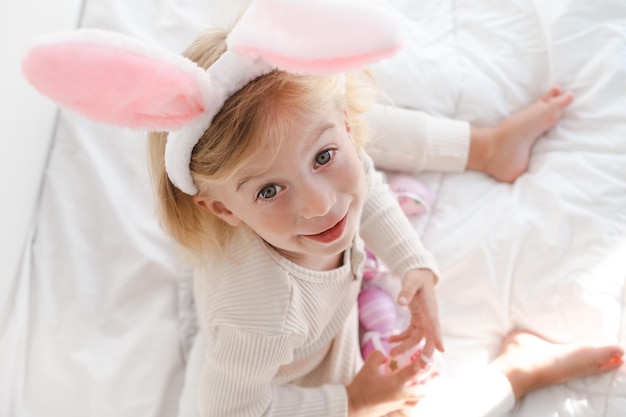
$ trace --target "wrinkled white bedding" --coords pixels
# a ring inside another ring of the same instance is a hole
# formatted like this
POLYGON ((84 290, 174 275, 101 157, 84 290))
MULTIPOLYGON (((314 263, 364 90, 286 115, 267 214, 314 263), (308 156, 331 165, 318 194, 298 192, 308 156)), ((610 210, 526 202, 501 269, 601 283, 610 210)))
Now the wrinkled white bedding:
MULTIPOLYGON (((624 309, 626 265, 626 4, 618 1, 587 2, 583 1, 557 1, 547 5, 529 1, 493 2, 455 2, 454 21, 449 28, 454 36, 440 36, 434 44, 424 41, 427 54, 437 57, 427 61, 424 80, 409 89, 402 86, 406 81, 396 74, 399 100, 478 123, 490 123, 528 103, 554 83, 574 92, 576 99, 560 123, 537 144, 529 172, 512 186, 495 182, 479 174, 434 176, 431 180, 438 190, 436 207, 424 234, 425 244, 433 250, 441 266, 443 278, 438 288, 451 372, 468 372, 483 364, 496 353, 503 334, 513 327, 529 328, 560 342, 594 339, 625 343, 624 309), (428 101, 435 84, 445 99, 428 101)), ((551 415, 626 416, 626 375, 623 370, 616 374, 583 380, 531 394, 514 414, 526 416, 551 415)), ((391 72, 392 62, 379 75, 391 72)))
MULTIPOLYGON (((496 354, 502 338, 513 327, 529 328, 556 341, 603 340, 625 344, 626 209, 626 3, 621 0, 556 0, 549 3, 529 0, 393 1, 404 11, 400 19, 419 21, 408 26, 410 45, 399 56, 376 67, 376 73, 397 104, 480 123, 492 123, 533 101, 554 82, 574 92, 576 99, 559 124, 536 145, 529 172, 509 186, 475 173, 453 174, 426 173, 419 177, 436 192, 436 204, 423 228, 424 241, 436 256, 443 272, 438 291, 450 376, 477 370, 496 354)), ((32 234, 14 290, 11 319, 2 333, 2 401, 0 415, 65 417, 92 416, 129 416, 162 417, 175 415, 184 372, 184 300, 179 299, 179 287, 186 284, 189 275, 155 221, 141 138, 135 133, 95 124, 69 112, 62 112, 54 137, 32 234)), ((181 51, 202 28, 232 20, 241 1, 156 0, 86 0, 82 26, 118 30, 181 51)), ((527 397, 512 414, 516 416, 626 416, 626 369, 542 390, 527 397)))

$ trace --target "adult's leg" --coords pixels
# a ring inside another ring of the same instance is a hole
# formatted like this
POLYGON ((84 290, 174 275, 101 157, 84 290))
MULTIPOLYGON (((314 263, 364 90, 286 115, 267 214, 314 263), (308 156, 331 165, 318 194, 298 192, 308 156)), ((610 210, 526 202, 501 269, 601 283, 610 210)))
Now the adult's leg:
POLYGON ((512 410, 516 400, 537 389, 550 385, 562 383, 574 379, 603 373, 617 369, 623 364, 623 349, 618 345, 588 344, 560 344, 552 343, 532 333, 523 331, 513 331, 504 339, 501 352, 484 370, 477 374, 465 376, 454 380, 442 378, 430 390, 427 396, 420 401, 410 416, 438 417, 461 415, 469 417, 499 417, 512 410))
POLYGON ((483 172, 499 181, 512 182, 528 169, 532 149, 538 140, 559 121, 565 109, 574 100, 571 92, 562 93, 556 86, 546 92, 541 98, 493 126, 472 126, 468 122, 433 116, 420 111, 376 104, 367 116, 373 132, 371 141, 366 147, 377 168, 381 169, 414 173, 429 171, 460 172, 467 170, 483 172))

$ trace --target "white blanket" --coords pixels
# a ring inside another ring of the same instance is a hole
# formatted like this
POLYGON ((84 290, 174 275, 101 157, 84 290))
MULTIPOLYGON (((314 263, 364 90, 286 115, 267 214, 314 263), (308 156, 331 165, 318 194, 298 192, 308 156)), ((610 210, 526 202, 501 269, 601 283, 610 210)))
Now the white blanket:
MULTIPOLYGON (((433 250, 441 266, 443 278, 438 290, 450 374, 476 371, 497 353, 502 336, 515 327, 534 330, 558 342, 596 340, 624 344, 625 329, 624 318, 626 257, 626 3, 618 1, 557 1, 546 4, 530 1, 491 1, 431 3, 419 11, 423 23, 415 37, 422 45, 384 65, 377 74, 390 82, 396 103, 460 118, 479 124, 489 124, 531 102, 554 83, 574 92, 576 99, 559 123, 535 147, 529 172, 511 185, 498 183, 480 174, 432 175, 425 177, 438 192, 435 209, 424 233, 425 244, 433 250), (418 71, 397 73, 397 65, 414 66, 418 71), (430 10, 437 10, 436 19, 429 19, 430 10)), ((615 374, 585 379, 530 394, 513 415, 626 416, 626 375, 622 369, 615 374)), ((405 5, 408 17, 412 5, 405 5)))
MULTIPOLYGON (((424 242, 436 255, 443 274, 438 288, 449 375, 476 371, 496 355, 502 338, 513 327, 527 328, 560 342, 595 340, 625 343, 624 306, 626 299, 626 3, 622 0, 556 0, 549 2, 526 0, 407 1, 389 0, 398 4, 413 44, 394 59, 375 68, 396 104, 484 124, 493 123, 534 100, 554 82, 574 92, 576 99, 562 119, 535 147, 529 171, 512 185, 498 183, 478 173, 450 174, 425 173, 419 177, 436 192, 436 203, 424 227, 424 242)), ((143 149, 143 140, 135 133, 93 123, 64 110, 53 132, 52 153, 44 174, 41 198, 19 275, 12 286, 10 320, 3 322, 0 364, 0 415, 66 417, 100 416, 167 417, 175 415, 185 369, 183 341, 188 337, 179 314, 185 314, 186 300, 179 298, 179 287, 187 284, 189 275, 155 220, 143 149)), ((231 21, 244 1, 154 0, 86 0, 81 26, 118 30, 180 52, 202 28, 231 21)), ((516 416, 626 416, 626 371, 621 371, 544 389, 528 396, 512 413, 516 416)))

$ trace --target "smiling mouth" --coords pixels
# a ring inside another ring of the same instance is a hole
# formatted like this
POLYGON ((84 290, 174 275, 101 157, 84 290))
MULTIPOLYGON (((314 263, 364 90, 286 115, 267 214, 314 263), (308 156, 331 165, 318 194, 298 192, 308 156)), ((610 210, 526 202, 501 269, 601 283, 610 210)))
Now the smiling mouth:
POLYGON ((347 221, 347 213, 340 221, 330 228, 320 233, 311 235, 304 235, 308 238, 320 242, 325 243, 329 243, 334 241, 340 238, 343 234, 347 221))

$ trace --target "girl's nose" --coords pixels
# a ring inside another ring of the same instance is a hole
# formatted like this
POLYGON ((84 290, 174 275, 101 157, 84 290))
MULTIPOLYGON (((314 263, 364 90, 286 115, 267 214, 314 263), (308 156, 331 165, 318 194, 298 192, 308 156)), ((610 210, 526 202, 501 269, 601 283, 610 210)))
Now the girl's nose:
POLYGON ((303 186, 299 197, 300 203, 300 213, 303 218, 312 218, 326 215, 337 201, 336 194, 332 188, 320 181, 310 181, 303 186))

